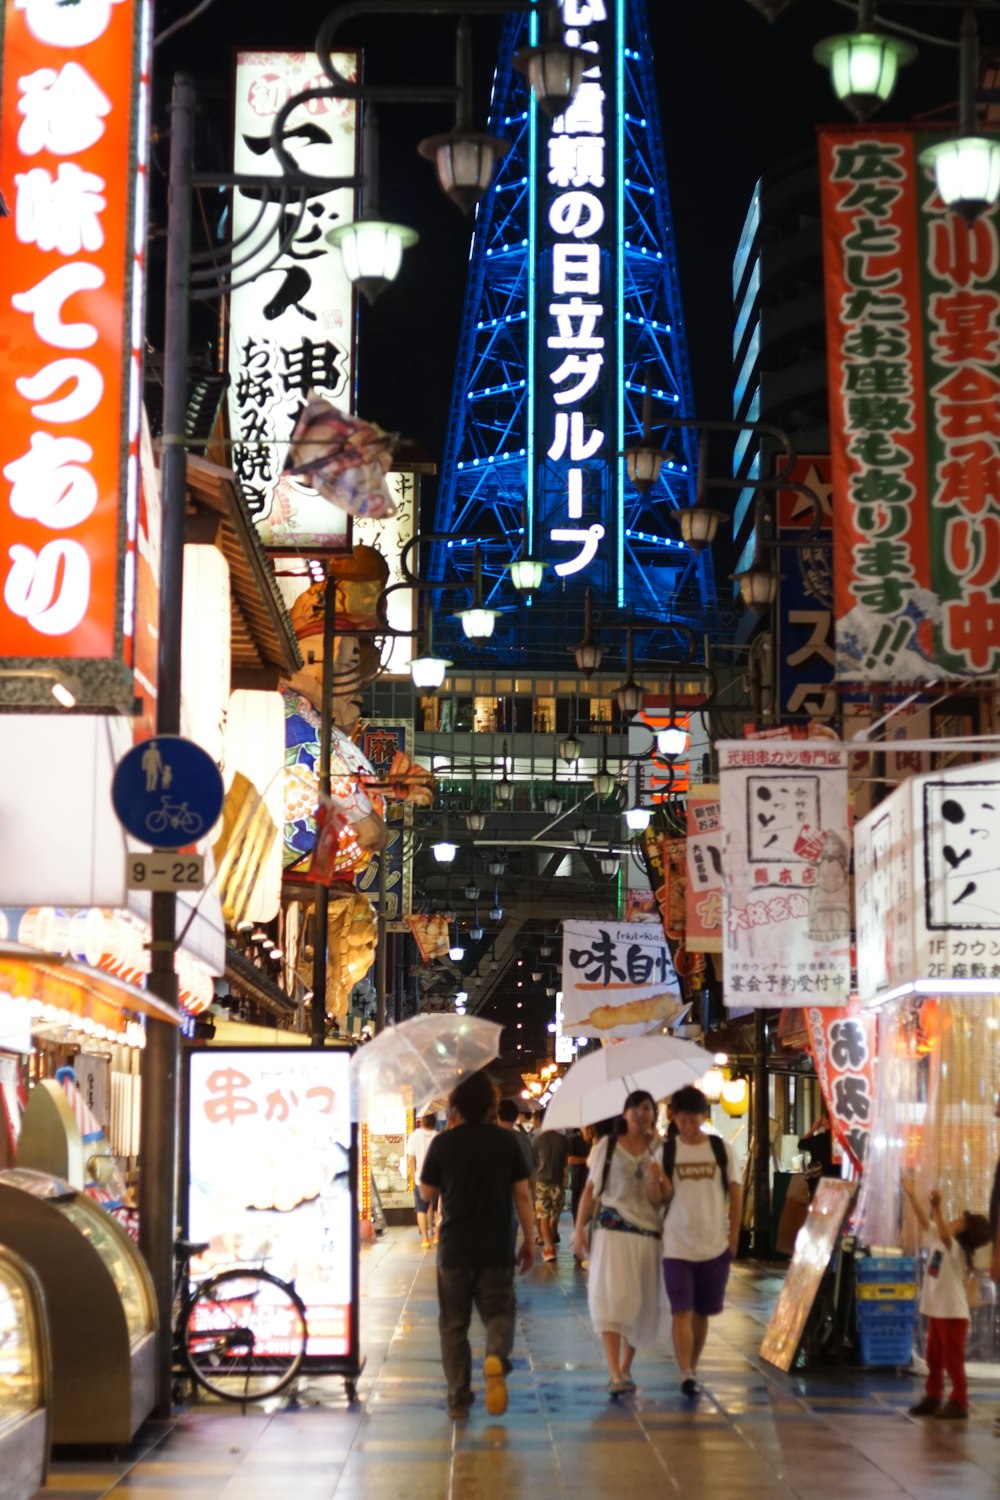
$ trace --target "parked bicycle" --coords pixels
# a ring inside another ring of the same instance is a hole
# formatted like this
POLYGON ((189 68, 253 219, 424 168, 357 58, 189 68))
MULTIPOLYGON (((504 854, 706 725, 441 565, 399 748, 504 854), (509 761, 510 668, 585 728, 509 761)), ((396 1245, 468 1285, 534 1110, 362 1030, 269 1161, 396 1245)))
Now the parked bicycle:
POLYGON ((306 1308, 293 1285, 260 1268, 230 1268, 199 1281, 191 1281, 187 1270, 191 1259, 207 1250, 209 1245, 180 1240, 175 1243, 176 1271, 174 1286, 173 1349, 175 1373, 188 1374, 200 1387, 225 1400, 242 1402, 259 1401, 276 1394, 293 1382, 303 1363, 308 1339, 306 1308))

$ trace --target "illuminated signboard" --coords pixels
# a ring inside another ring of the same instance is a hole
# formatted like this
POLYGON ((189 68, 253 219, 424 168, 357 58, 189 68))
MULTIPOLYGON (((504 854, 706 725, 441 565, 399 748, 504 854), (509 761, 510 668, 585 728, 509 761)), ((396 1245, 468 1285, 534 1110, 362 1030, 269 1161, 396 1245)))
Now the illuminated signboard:
POLYGON ((570 108, 545 131, 539 130, 535 220, 538 255, 530 258, 529 275, 534 278, 529 354, 534 393, 534 460, 533 529, 538 549, 561 579, 582 575, 610 593, 616 590, 621 465, 608 457, 623 448, 618 371, 621 367, 620 246, 622 220, 619 109, 621 86, 618 67, 624 0, 560 0, 568 42, 596 53, 570 108))
MULTIPOLYGON (((311 487, 281 474, 288 440, 307 393, 315 391, 346 411, 354 404, 354 344, 352 288, 339 253, 324 238, 331 228, 355 217, 352 187, 311 196, 297 233, 274 265, 235 290, 230 298, 229 407, 234 467, 264 545, 275 551, 315 552, 345 550, 351 545, 348 516, 311 487)), ((269 145, 272 122, 287 100, 304 89, 329 85, 314 54, 298 52, 242 52, 237 55, 234 171, 252 176, 280 175, 279 163, 269 145)), ((357 100, 313 99, 290 114, 285 131, 287 145, 304 172, 320 178, 349 178, 355 173, 357 100)), ((265 245, 240 272, 241 281, 272 258, 275 234, 291 229, 293 222, 277 204, 263 207, 257 190, 240 189, 233 195, 234 236, 248 235, 247 250, 265 245)), ((357 78, 356 54, 335 54, 334 61, 344 78, 357 78)))
MULTIPOLYGON (((148 95, 148 8, 137 0, 6 0, 3 13, 0 113, 0 191, 11 216, 0 223, 3 282, 0 309, 0 652, 26 669, 64 664, 79 683, 81 702, 111 705, 130 701, 138 482, 148 95)), ((26 676, 2 683, 7 700, 46 701, 48 683, 26 676)))
POLYGON ((349 1051, 332 1049, 314 1051, 290 1046, 273 1048, 208 1049, 192 1053, 189 1060, 189 1160, 186 1231, 191 1238, 210 1245, 195 1265, 199 1275, 241 1263, 260 1265, 294 1284, 307 1309, 309 1331, 307 1361, 320 1360, 327 1366, 357 1358, 355 1214, 348 1084, 349 1051))

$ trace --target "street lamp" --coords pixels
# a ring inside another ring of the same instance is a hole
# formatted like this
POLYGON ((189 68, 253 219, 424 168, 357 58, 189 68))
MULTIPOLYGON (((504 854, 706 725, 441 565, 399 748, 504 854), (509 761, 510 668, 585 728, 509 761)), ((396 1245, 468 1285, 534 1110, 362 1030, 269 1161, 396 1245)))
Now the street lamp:
POLYGON ((522 594, 529 594, 540 587, 546 564, 542 560, 527 554, 515 560, 507 565, 515 588, 522 594))
POLYGON ((568 764, 576 762, 581 756, 583 747, 581 741, 572 733, 560 741, 558 747, 559 756, 568 764))
POLYGON ((932 168, 938 193, 945 205, 971 223, 996 202, 1000 194, 1000 140, 976 133, 975 89, 978 70, 978 40, 975 16, 971 5, 966 5, 962 18, 960 46, 959 135, 928 147, 919 157, 921 165, 932 168))
POLYGON ((776 600, 780 578, 778 574, 755 563, 748 568, 733 574, 731 579, 738 584, 741 600, 748 607, 759 613, 769 608, 776 600))
POLYGON ((411 679, 418 690, 427 691, 434 691, 442 685, 448 669, 452 664, 449 660, 436 656, 433 649, 433 614, 428 608, 426 618, 425 655, 411 659, 410 665, 411 679))
POLYGON ((592 624, 592 600, 591 587, 588 583, 584 597, 584 638, 573 648, 577 669, 588 678, 600 665, 603 653, 601 646, 593 639, 592 624))
POLYGON ((389 283, 395 280, 401 266, 403 252, 419 241, 417 232, 408 227, 363 214, 357 219, 329 230, 324 238, 340 251, 346 274, 372 304, 389 283))
MULTIPOLYGON (((668 725, 656 733, 656 741, 658 753, 668 758, 674 758, 683 753, 687 743, 687 736, 686 731, 671 720, 668 725)), ((649 820, 647 815, 647 826, 649 820)))
POLYGON ((562 115, 577 92, 585 71, 601 62, 599 54, 569 45, 562 39, 558 7, 553 4, 549 10, 549 38, 538 46, 521 48, 512 59, 513 68, 527 78, 540 109, 549 117, 562 115))
POLYGON ((574 828, 572 836, 578 848, 582 850, 588 846, 592 837, 592 829, 584 822, 582 821, 574 828))
POLYGON ((467 21, 463 15, 459 22, 456 33, 456 82, 458 90, 455 124, 451 132, 430 137, 419 143, 418 152, 424 158, 434 162, 441 188, 462 211, 468 213, 489 189, 496 165, 510 150, 508 141, 473 130, 469 105, 472 73, 471 36, 467 21))
POLYGON ((498 851, 495 855, 489 862, 487 867, 490 874, 496 878, 500 876, 504 873, 506 865, 506 859, 502 851, 498 851))
POLYGON ((619 708, 623 715, 633 716, 641 711, 645 697, 643 687, 634 679, 634 646, 633 631, 630 626, 626 634, 626 678, 616 691, 616 698, 619 708))
POLYGON ((625 817, 626 823, 630 831, 638 833, 643 832, 648 828, 652 815, 648 809, 637 805, 627 810, 625 817))
POLYGON ((457 845, 447 840, 440 840, 431 846, 431 851, 436 861, 442 864, 449 864, 453 862, 457 853, 457 845))
POLYGON ((609 879, 617 875, 620 865, 620 859, 618 854, 610 844, 607 851, 601 854, 599 861, 601 872, 604 877, 609 879))
POLYGON ((728 518, 725 513, 704 504, 707 491, 708 457, 708 435, 703 432, 699 439, 699 449, 695 504, 690 507, 679 508, 672 513, 678 523, 684 543, 696 554, 711 545, 715 538, 720 523, 728 518))
POLYGON ((498 802, 502 805, 509 804, 513 797, 514 788, 512 782, 507 775, 507 740, 504 738, 502 753, 502 777, 495 785, 495 794, 498 802))
POLYGON ((482 591, 482 568, 480 548, 478 542, 474 548, 473 567, 473 598, 469 608, 456 612, 456 618, 460 620, 465 636, 471 641, 484 641, 493 635, 496 620, 500 612, 484 607, 482 591))
POLYGON ((916 49, 911 43, 874 31, 874 0, 859 0, 857 29, 852 33, 832 36, 818 43, 813 52, 814 60, 830 70, 832 86, 838 99, 858 120, 865 120, 891 96, 899 68, 915 59, 916 49))
POLYGON ((477 833, 482 832, 485 826, 486 818, 484 813, 476 809, 465 814, 465 820, 467 829, 473 833, 477 833))
POLYGON ((592 783, 595 795, 602 800, 610 796, 615 788, 616 780, 608 768, 607 759, 607 744, 605 735, 602 758, 597 771, 592 779, 592 783))
POLYGON ((476 901, 480 893, 479 888, 473 882, 465 887, 464 894, 467 899, 472 902, 476 901))

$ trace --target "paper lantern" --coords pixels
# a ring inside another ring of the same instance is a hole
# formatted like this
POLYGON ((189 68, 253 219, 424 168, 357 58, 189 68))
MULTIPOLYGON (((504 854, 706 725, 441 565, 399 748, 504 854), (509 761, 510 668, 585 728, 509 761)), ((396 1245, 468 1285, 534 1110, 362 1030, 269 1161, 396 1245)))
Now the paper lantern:
POLYGON ((724 1112, 727 1116, 736 1117, 746 1114, 749 1107, 749 1096, 750 1092, 748 1080, 744 1078, 737 1078, 727 1081, 723 1086, 721 1096, 721 1105, 724 1112))

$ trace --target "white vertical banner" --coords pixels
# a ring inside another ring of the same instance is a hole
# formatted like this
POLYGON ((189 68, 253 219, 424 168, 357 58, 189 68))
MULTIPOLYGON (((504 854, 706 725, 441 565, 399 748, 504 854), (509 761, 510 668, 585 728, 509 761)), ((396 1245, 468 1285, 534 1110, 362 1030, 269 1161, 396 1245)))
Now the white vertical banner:
MULTIPOLYGON (((234 466, 264 544, 269 548, 313 551, 343 550, 351 543, 348 516, 310 486, 280 475, 295 419, 311 390, 347 410, 353 405, 353 292, 339 252, 324 238, 330 229, 354 218, 354 189, 344 188, 310 197, 293 237, 276 264, 233 292, 230 299, 229 406, 234 466)), ((280 167, 269 144, 275 116, 288 99, 308 87, 328 85, 315 54, 298 52, 241 52, 236 56, 234 169, 238 174, 280 176, 280 167)), ((357 100, 315 99, 291 112, 285 128, 285 143, 303 171, 320 178, 348 178, 355 175, 357 100)), ((275 246, 274 234, 288 234, 296 224, 297 206, 262 205, 259 191, 239 188, 233 194, 234 237, 250 236, 242 251, 266 247, 240 268, 239 280, 267 262, 275 246)), ((333 59, 344 78, 357 77, 357 55, 337 53, 333 59)))
POLYGON ((623 1039, 661 1028, 680 1007, 679 984, 664 933, 658 924, 568 921, 563 923, 562 974, 562 1028, 564 1035, 623 1039))
POLYGON ((856 826, 855 845, 858 924, 858 993, 863 1002, 882 1001, 909 990, 933 994, 1000 994, 1000 763, 995 761, 910 778, 856 826))
POLYGON ((723 879, 723 956, 727 1006, 772 1008, 845 1005, 851 988, 851 915, 849 865, 850 842, 846 751, 836 745, 773 741, 722 742, 718 747, 724 844, 723 879))

